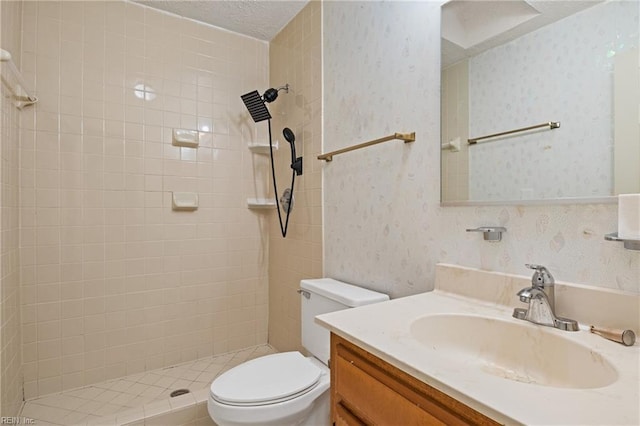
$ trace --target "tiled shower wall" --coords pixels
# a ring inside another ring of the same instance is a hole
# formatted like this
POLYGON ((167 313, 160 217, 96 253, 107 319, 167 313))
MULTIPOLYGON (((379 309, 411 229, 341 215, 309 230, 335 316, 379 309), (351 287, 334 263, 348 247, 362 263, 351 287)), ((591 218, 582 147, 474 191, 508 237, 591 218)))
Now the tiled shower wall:
POLYGON ((260 219, 246 209, 246 202, 267 177, 254 176, 252 159, 245 145, 256 140, 256 131, 238 95, 267 85, 268 44, 127 2, 90 2, 25 2, 23 17, 23 68, 41 100, 34 112, 23 121, 21 156, 21 237, 22 309, 25 394, 28 398, 265 342, 267 338, 267 243, 260 233, 260 219), (196 212, 171 211, 171 191, 198 192, 200 207, 196 212), (200 130, 199 149, 171 146, 172 128, 200 130))
MULTIPOLYGON (((16 416, 20 409, 22 398, 21 334, 20 319, 19 280, 19 214, 18 210, 19 172, 19 127, 20 113, 13 101, 10 86, 15 88, 16 77, 3 62, 0 68, 3 80, 8 84, 1 83, 0 138, 0 215, 1 221, 0 246, 0 416, 16 416)), ((0 5, 0 47, 7 50, 11 53, 16 64, 20 65, 20 19, 22 7, 21 3, 2 1, 0 5)))
MULTIPOLYGON (((303 175, 296 178, 294 193, 294 204, 291 214, 286 238, 282 237, 276 211, 270 212, 269 239, 269 343, 281 350, 300 350, 300 296, 296 291, 302 278, 322 278, 322 171, 323 163, 315 158, 321 153, 321 72, 321 2, 312 0, 271 42, 269 56, 271 87, 277 87, 288 83, 291 87, 289 93, 280 92, 280 97, 270 106, 273 117, 273 135, 280 143, 275 159, 279 194, 291 184, 291 155, 289 145, 282 135, 282 128, 289 127, 296 134, 296 154, 303 157, 303 175)), ((283 221, 287 215, 283 213, 283 221)))

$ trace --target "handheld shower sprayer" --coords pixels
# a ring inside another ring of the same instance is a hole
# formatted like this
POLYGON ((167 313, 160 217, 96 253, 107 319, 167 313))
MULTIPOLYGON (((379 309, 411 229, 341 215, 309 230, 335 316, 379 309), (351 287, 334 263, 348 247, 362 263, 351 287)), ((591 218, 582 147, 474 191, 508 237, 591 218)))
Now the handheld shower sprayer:
POLYGON ((301 176, 303 172, 302 165, 303 167, 302 161, 302 157, 296 157, 295 140, 295 135, 291 129, 286 126, 283 130, 283 135, 285 139, 289 142, 291 149, 291 168, 295 171, 297 176, 301 176))

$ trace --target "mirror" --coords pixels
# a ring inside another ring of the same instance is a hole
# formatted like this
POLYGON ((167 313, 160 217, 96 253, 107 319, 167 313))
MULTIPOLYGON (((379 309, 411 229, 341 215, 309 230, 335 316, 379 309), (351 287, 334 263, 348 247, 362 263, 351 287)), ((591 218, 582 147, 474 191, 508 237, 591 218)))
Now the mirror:
POLYGON ((451 0, 442 6, 441 202, 445 204, 460 202, 521 202, 525 200, 558 200, 580 198, 600 198, 625 193, 640 192, 640 128, 639 124, 640 68, 638 57, 638 37, 640 1, 520 1, 451 0), (497 134, 523 128, 530 129, 502 135, 497 134))

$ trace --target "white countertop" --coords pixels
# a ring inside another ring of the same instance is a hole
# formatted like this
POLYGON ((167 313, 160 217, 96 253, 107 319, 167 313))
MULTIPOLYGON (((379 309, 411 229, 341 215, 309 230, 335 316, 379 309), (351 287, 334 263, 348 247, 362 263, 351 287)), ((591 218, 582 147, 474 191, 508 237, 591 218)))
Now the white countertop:
POLYGON ((398 299, 377 304, 325 314, 316 317, 316 322, 411 375, 455 398, 478 411, 500 422, 507 424, 558 425, 640 425, 640 343, 628 348, 585 331, 568 332, 546 327, 551 333, 559 333, 562 337, 576 342, 601 355, 613 365, 618 374, 618 379, 608 386, 590 389, 559 388, 510 380, 484 372, 480 369, 455 363, 433 350, 426 350, 425 345, 411 336, 410 327, 413 321, 426 315, 441 314, 469 314, 515 322, 525 327, 542 327, 522 320, 511 318, 513 307, 490 303, 439 290, 398 299))

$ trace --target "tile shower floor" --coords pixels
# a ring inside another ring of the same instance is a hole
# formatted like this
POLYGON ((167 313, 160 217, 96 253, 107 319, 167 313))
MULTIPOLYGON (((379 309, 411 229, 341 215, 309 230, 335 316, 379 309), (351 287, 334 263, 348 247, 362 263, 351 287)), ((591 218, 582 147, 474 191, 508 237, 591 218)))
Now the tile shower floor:
POLYGON ((131 413, 136 410, 143 410, 147 407, 158 406, 164 399, 170 404, 172 399, 181 400, 185 398, 179 397, 170 399, 170 393, 179 389, 188 389, 193 393, 201 394, 207 390, 214 378, 229 369, 245 361, 261 356, 278 352, 269 345, 260 345, 238 351, 209 357, 173 366, 127 376, 26 401, 20 416, 33 419, 36 425, 78 425, 119 424, 115 417, 120 413, 131 413))

